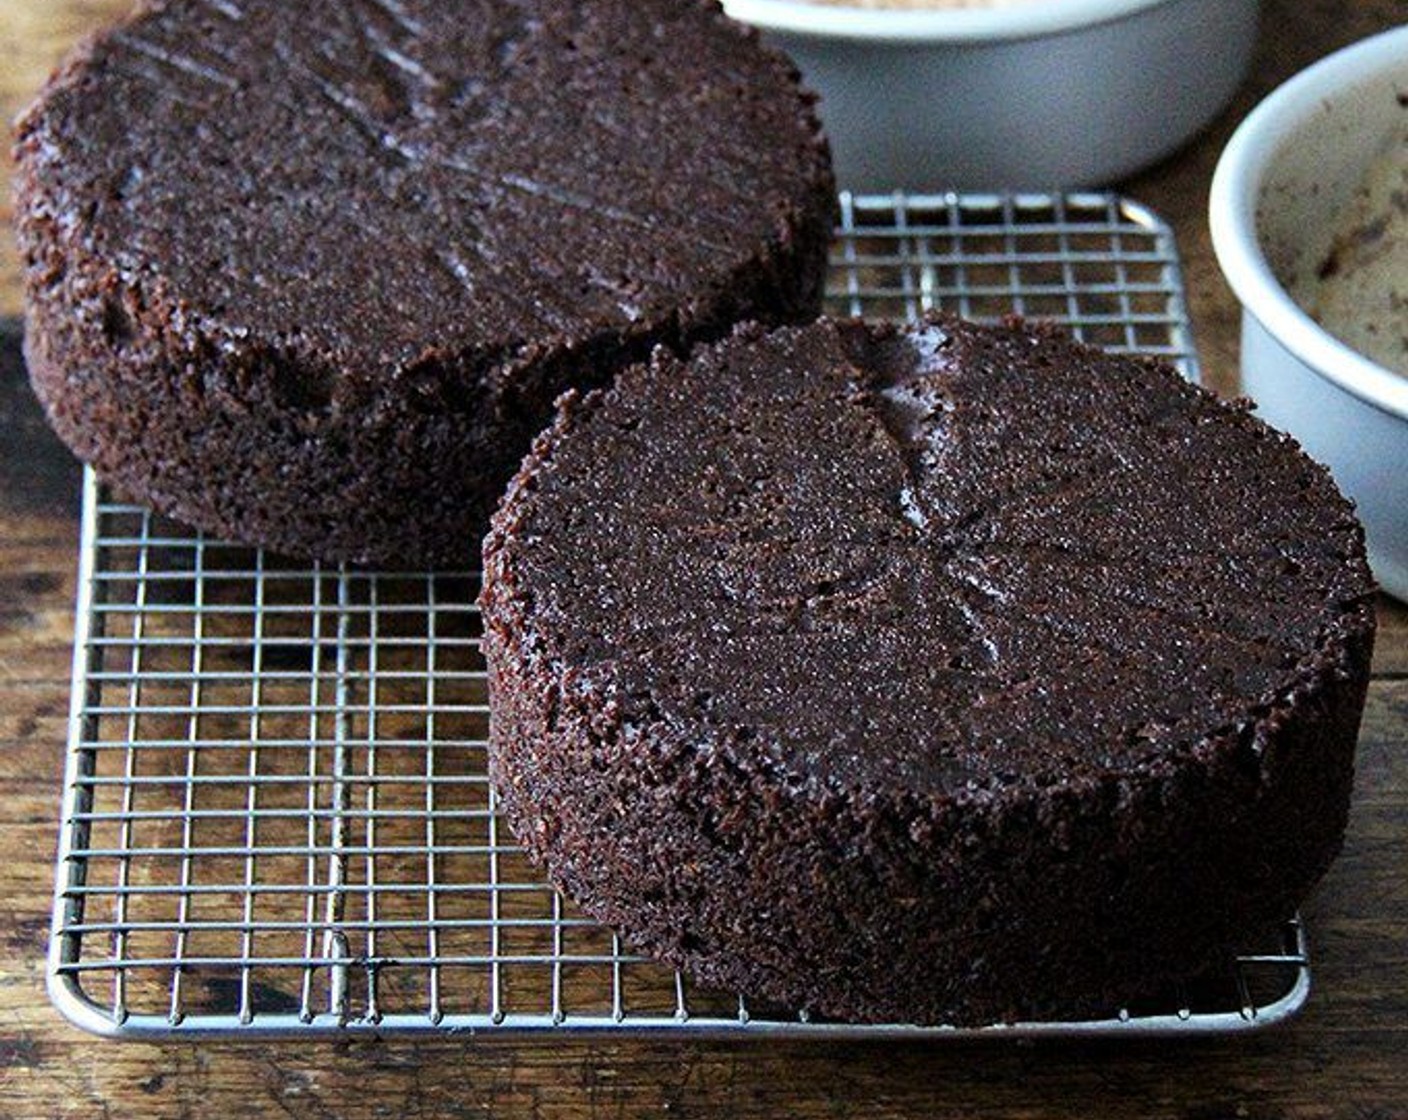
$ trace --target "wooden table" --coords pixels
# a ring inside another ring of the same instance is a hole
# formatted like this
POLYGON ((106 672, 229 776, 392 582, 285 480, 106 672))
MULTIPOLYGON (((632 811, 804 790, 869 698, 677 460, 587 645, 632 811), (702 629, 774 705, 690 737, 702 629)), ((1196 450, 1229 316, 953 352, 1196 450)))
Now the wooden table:
MULTIPOLYGON (((44 429, 16 362, 0 359, 0 786, 0 1091, 0 1117, 172 1117, 508 1115, 606 1117, 637 1115, 1022 1117, 1065 1115, 1213 1118, 1339 1117, 1374 1120, 1408 1116, 1408 759, 1408 612, 1386 601, 1361 747, 1355 809, 1344 853, 1305 910, 1314 945, 1317 990, 1307 1011, 1290 1026, 1265 1034, 1202 1042, 1011 1045, 723 1043, 549 1039, 510 1043, 455 1042, 151 1046, 98 1042, 67 1026, 49 1007, 43 988, 60 770, 67 710, 78 490, 76 467, 44 429)), ((1211 171, 1232 127, 1267 90, 1323 53, 1404 20, 1402 0, 1267 0, 1255 71, 1230 109, 1201 138, 1162 165, 1121 186, 1174 223, 1184 256, 1195 329, 1211 385, 1235 392, 1238 311, 1211 254, 1204 213, 1211 171)), ((12 116, 75 37, 128 8, 127 0, 0 0, 0 111, 12 116)), ((0 317, 20 309, 14 252, 7 239, 0 254, 0 317)))

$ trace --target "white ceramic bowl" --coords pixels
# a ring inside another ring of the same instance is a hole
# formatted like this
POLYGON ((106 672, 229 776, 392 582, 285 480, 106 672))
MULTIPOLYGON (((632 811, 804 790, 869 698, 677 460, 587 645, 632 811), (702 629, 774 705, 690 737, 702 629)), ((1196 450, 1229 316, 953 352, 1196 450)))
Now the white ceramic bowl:
POLYGON ((1375 364, 1329 335, 1287 294, 1297 277, 1324 261, 1340 217, 1370 164, 1408 112, 1399 99, 1408 94, 1408 26, 1375 36, 1328 57, 1279 87, 1243 121, 1221 157, 1212 186, 1210 213, 1213 242, 1220 266, 1243 306, 1241 367, 1243 388, 1268 422, 1292 433, 1312 456, 1328 464, 1342 488, 1356 501, 1367 532, 1371 564, 1384 590, 1408 601, 1408 378, 1375 364))
POLYGON ((723 0, 728 14, 763 29, 765 38, 793 55, 809 84, 822 95, 821 114, 831 140, 841 187, 864 191, 906 189, 1070 188, 1111 182, 1169 153, 1212 117, 1236 89, 1246 69, 1256 36, 1257 0, 1025 0, 999 8, 914 11, 835 7, 794 0, 723 0))

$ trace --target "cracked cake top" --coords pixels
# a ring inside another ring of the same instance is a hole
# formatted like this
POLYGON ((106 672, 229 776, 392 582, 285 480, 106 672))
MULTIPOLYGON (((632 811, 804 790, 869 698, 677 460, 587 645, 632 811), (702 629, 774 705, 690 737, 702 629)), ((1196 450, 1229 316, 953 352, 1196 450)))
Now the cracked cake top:
POLYGON ((992 329, 936 316, 920 329, 828 322, 766 334, 748 327, 685 363, 663 354, 623 375, 613 389, 569 400, 520 473, 486 543, 486 599, 496 615, 521 610, 529 635, 521 656, 563 666, 571 689, 595 690, 626 725, 675 724, 689 740, 741 767, 767 766, 800 781, 928 794, 1065 781, 1150 768, 1222 731, 1237 734, 1322 671, 1335 632, 1369 626, 1373 590, 1352 508, 1290 439, 1184 381, 1168 366, 1088 349, 1056 330, 1015 323, 992 329))
POLYGON ((357 0, 293 4, 282 0, 164 0, 96 39, 69 62, 18 128, 18 147, 35 192, 65 240, 108 262, 123 281, 173 293, 206 332, 240 346, 252 334, 282 348, 374 372, 411 364, 429 350, 482 353, 487 364, 544 339, 576 339, 671 314, 716 290, 765 243, 787 237, 797 213, 832 191, 826 147, 789 63, 705 1, 357 0))

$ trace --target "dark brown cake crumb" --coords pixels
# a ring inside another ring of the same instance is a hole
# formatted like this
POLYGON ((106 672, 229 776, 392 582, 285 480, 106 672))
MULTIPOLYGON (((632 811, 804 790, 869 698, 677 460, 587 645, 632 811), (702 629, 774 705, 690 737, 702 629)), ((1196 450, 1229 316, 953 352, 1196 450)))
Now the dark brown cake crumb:
POLYGON ((387 563, 470 562, 491 508, 563 389, 599 385, 659 344, 680 348, 724 334, 741 317, 788 322, 817 314, 835 199, 825 141, 792 65, 710 4, 691 0, 487 0, 468 9, 452 0, 324 2, 163 0, 93 41, 68 62, 17 127, 18 233, 26 263, 29 367, 52 424, 76 452, 124 490, 204 529, 293 553, 387 563))
POLYGON ((1298 905, 1340 846, 1373 636, 1373 589, 1353 508, 1293 442, 1157 364, 1098 352, 1040 326, 986 328, 938 317, 919 330, 828 322, 770 333, 751 327, 683 362, 663 352, 605 392, 569 396, 513 483, 485 544, 484 612, 493 709, 491 771, 518 837, 564 891, 639 949, 745 994, 854 1020, 976 1023, 1105 1013, 1198 971, 1298 905))

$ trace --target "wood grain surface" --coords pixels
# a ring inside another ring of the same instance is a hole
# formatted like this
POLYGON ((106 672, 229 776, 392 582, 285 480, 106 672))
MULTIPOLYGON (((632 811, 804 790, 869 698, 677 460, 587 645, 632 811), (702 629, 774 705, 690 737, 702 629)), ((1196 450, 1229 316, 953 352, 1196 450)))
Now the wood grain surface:
MULTIPOLYGON (((1408 1116, 1408 783, 1408 612, 1383 600, 1382 628, 1361 746, 1354 813, 1344 853, 1305 910, 1315 952, 1316 992, 1301 1018, 1277 1031, 1220 1040, 1026 1045, 910 1043, 639 1042, 553 1037, 526 1042, 484 1041, 144 1045, 98 1041, 67 1026, 49 1006, 42 986, 66 719, 77 525, 77 468, 43 427, 14 354, 14 326, 0 330, 0 525, 0 1117, 412 1117, 449 1116, 1028 1117, 1049 1116, 1389 1120, 1408 1116)), ((1233 104, 1203 136, 1165 163, 1120 186, 1174 223, 1184 257, 1196 334, 1211 385, 1235 392, 1238 311, 1212 256, 1204 214, 1212 168, 1233 126, 1267 90, 1321 54, 1408 18, 1402 0, 1267 0, 1254 72, 1233 104)), ((126 0, 0 0, 0 112, 13 117, 73 40, 129 8, 126 0)), ((15 253, 8 237, 0 238, 0 316, 19 312, 15 253)))

